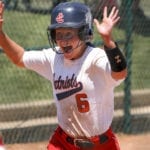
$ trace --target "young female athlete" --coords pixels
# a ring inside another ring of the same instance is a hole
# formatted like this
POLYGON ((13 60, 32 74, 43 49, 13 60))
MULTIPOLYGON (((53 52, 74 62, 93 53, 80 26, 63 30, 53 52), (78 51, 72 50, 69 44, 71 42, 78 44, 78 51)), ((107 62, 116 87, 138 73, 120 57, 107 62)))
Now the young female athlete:
POLYGON ((116 42, 112 39, 112 29, 119 20, 118 11, 114 6, 108 16, 107 7, 104 8, 102 22, 92 18, 91 12, 88 6, 78 2, 67 2, 58 4, 53 10, 51 16, 51 23, 47 30, 51 48, 38 51, 34 50, 30 51, 25 51, 24 48, 19 45, 8 37, 4 32, 2 28, 3 22, 4 3, 0 2, 0 45, 9 58, 18 66, 27 68, 36 72, 45 78, 52 82, 53 94, 57 108, 58 126, 51 138, 48 145, 48 150, 120 150, 119 145, 116 137, 110 127, 113 119, 114 103, 114 88, 122 82, 126 76, 127 71, 126 68, 126 61, 116 42), (93 22, 94 22, 98 32, 104 43, 104 50, 98 47, 94 47, 91 43, 93 35, 93 22))

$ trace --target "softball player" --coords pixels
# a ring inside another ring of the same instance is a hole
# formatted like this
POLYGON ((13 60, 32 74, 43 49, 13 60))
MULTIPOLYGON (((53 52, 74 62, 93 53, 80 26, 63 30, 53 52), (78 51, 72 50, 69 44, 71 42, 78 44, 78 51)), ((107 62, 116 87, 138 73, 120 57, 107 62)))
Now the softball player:
POLYGON ((3 19, 2 15, 4 5, 0 2, 1 17, 0 40, 0 44, 9 58, 17 65, 32 70, 36 72, 45 78, 51 81, 53 89, 53 94, 57 107, 58 127, 50 139, 47 149, 50 150, 119 150, 119 144, 110 126, 113 118, 114 104, 114 88, 122 82, 126 75, 126 61, 118 46, 114 41, 111 34, 114 26, 119 21, 118 11, 114 6, 108 16, 107 7, 104 8, 103 15, 103 19, 101 23, 96 19, 94 20, 97 30, 104 42, 104 49, 94 47, 90 42, 93 36, 93 19, 89 7, 79 2, 64 2, 66 3, 61 3, 54 8, 51 15, 51 25, 47 28, 48 36, 51 48, 38 51, 34 50, 30 51, 24 51, 24 49, 13 41, 3 32, 2 27, 3 19))

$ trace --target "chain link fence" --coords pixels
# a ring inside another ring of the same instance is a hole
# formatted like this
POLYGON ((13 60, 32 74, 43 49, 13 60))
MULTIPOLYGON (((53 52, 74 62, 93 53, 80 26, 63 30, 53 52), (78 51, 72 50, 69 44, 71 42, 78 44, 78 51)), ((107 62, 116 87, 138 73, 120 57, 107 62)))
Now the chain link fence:
MULTIPOLYGON (((115 132, 123 132, 136 134, 150 131, 150 72, 149 68, 150 60, 150 27, 150 1, 144 0, 97 0, 83 0, 83 2, 90 6, 94 17, 95 17, 101 20, 102 16, 102 9, 106 4, 110 8, 114 5, 119 8, 121 17, 120 21, 115 28, 113 32, 113 35, 127 57, 128 69, 128 76, 123 84, 116 89, 115 94, 115 106, 114 119, 112 125, 115 132)), ((56 109, 53 100, 51 84, 46 80, 39 76, 35 73, 27 70, 18 68, 12 64, 2 51, 0 51, 0 131, 3 135, 5 143, 13 143, 28 142, 48 140, 51 133, 55 128, 57 124, 56 109)), ((15 41, 21 45, 27 50, 34 49, 40 50, 38 49, 49 47, 46 30, 50 22, 50 14, 53 7, 57 4, 63 1, 63 0, 16 0, 5 0, 4 27, 5 32, 15 41)), ((94 27, 94 34, 95 32, 93 44, 102 46, 102 42, 94 27)))

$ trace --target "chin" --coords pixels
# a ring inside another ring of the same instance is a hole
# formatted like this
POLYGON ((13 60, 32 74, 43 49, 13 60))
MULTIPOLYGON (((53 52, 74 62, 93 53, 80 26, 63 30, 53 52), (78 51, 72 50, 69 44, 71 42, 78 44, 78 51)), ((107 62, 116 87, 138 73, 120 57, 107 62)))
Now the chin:
POLYGON ((64 57, 67 59, 71 59, 70 60, 73 58, 71 53, 64 53, 64 57))

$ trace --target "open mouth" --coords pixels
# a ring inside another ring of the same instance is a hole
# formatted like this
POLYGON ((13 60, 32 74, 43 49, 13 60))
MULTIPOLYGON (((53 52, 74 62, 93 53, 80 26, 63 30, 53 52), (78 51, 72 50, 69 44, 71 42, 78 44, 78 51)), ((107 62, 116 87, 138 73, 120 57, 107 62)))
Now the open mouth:
POLYGON ((65 46, 67 47, 63 47, 63 51, 66 53, 68 53, 72 51, 73 50, 72 46, 65 46))

